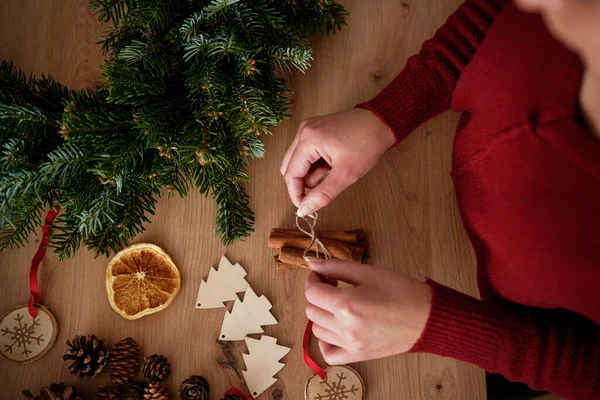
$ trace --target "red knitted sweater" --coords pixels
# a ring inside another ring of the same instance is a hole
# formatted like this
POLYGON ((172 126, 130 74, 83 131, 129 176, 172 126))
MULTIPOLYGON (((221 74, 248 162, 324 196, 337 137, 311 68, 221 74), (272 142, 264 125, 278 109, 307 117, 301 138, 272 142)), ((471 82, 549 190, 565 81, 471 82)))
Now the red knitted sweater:
POLYGON ((423 122, 450 108, 463 113, 454 142, 452 174, 461 215, 478 260, 478 285, 482 301, 433 282, 432 308, 424 333, 411 351, 433 353, 469 362, 513 380, 572 399, 600 399, 600 299, 597 288, 600 277, 600 142, 582 121, 578 106, 578 95, 583 69, 580 59, 551 36, 539 15, 523 14, 511 3, 501 0, 467 0, 430 41, 425 42, 420 53, 410 58, 400 75, 374 99, 358 106, 370 109, 394 131, 398 143, 423 122))

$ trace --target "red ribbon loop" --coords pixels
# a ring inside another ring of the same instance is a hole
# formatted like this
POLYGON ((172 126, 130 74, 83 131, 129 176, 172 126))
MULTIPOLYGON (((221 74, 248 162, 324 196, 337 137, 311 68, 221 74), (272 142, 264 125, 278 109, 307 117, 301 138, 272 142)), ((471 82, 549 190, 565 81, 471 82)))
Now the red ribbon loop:
POLYGON ((229 390, 226 391, 224 395, 235 395, 240 397, 246 400, 253 400, 252 396, 246 395, 243 391, 238 388, 232 386, 229 390))
POLYGON ((303 345, 303 354, 305 362, 310 369, 323 379, 326 379, 327 375, 325 370, 321 367, 313 360, 310 357, 308 353, 308 346, 312 334, 312 330, 313 322, 309 320, 307 324, 306 329, 304 334, 303 345))
POLYGON ((37 251, 32 260, 30 271, 30 287, 31 295, 29 299, 29 304, 28 306, 30 315, 34 318, 37 317, 38 313, 34 305, 35 304, 41 304, 41 295, 39 289, 37 273, 39 268, 39 264, 44 257, 46 252, 46 247, 48 243, 48 238, 50 234, 50 229, 49 225, 53 222, 61 207, 57 207, 49 211, 45 219, 44 225, 42 229, 42 237, 37 251))

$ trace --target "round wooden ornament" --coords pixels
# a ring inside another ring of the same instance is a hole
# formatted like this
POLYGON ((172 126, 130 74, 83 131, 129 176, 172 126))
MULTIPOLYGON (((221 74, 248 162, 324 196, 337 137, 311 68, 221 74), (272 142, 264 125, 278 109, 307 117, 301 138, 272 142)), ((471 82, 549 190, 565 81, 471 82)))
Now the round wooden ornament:
POLYGON ((38 315, 34 319, 29 312, 28 305, 17 306, 0 318, 0 354, 4 358, 11 361, 19 363, 27 363, 38 359, 44 355, 52 346, 56 339, 58 331, 58 326, 55 318, 46 307, 35 304, 38 315))
POLYGON ((324 368, 327 375, 326 379, 323 379, 316 374, 307 381, 305 392, 305 400, 363 400, 365 396, 364 382, 356 370, 344 365, 339 366, 328 366, 324 368))

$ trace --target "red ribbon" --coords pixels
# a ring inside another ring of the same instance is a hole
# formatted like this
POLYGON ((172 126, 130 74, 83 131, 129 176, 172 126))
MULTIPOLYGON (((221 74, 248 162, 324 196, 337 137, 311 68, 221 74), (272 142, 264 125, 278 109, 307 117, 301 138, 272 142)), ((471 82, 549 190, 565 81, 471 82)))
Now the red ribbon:
POLYGON ((252 396, 246 395, 243 391, 238 388, 232 386, 229 390, 226 391, 224 395, 235 395, 240 397, 245 400, 253 400, 252 396))
POLYGON ((38 313, 33 303, 41 304, 41 295, 39 289, 37 274, 41 260, 43 259, 46 252, 46 247, 48 243, 48 239, 50 232, 49 224, 53 222, 60 209, 57 205, 56 209, 51 209, 46 216, 44 225, 42 231, 42 237, 37 251, 32 260, 30 271, 30 287, 31 295, 29 299, 29 304, 28 306, 30 315, 34 318, 37 317, 38 313))
POLYGON ((309 320, 306 327, 303 340, 303 354, 305 362, 310 369, 323 379, 326 379, 327 375, 325 370, 321 367, 313 360, 311 358, 308 353, 308 347, 312 333, 313 322, 309 320))
MULTIPOLYGON (((311 358, 308 353, 308 347, 312 333, 313 322, 309 320, 306 327, 303 340, 303 354, 305 362, 310 369, 316 374, 323 379, 326 379, 327 375, 325 370, 321 367, 313 360, 311 358)), ((333 286, 337 286, 337 281, 328 278, 317 273, 317 277, 324 283, 329 284, 333 286)))

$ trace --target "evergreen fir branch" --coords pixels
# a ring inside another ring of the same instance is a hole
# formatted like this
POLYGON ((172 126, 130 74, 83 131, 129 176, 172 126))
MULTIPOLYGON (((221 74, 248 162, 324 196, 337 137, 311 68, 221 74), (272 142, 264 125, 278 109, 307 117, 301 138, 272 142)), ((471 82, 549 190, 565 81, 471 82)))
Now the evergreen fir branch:
POLYGON ((28 78, 22 70, 18 68, 11 62, 3 60, 0 64, 0 92, 2 103, 3 103, 26 104, 32 100, 32 78, 28 78), (10 99, 10 103, 7 100, 10 99))
POLYGON ((11 214, 12 205, 19 206, 19 200, 33 196, 41 200, 46 193, 42 193, 41 189, 43 185, 43 179, 37 171, 33 171, 22 169, 11 171, 5 171, 0 177, 0 212, 3 216, 11 214))
POLYGON ((206 19, 203 10, 195 13, 191 16, 184 20, 180 25, 179 30, 180 36, 185 42, 189 42, 193 38, 197 36, 202 34, 201 30, 205 29, 206 19))
POLYGON ((254 216, 249 206, 249 200, 244 188, 241 184, 233 182, 227 181, 212 186, 213 197, 217 204, 217 214, 215 228, 217 234, 225 245, 231 245, 234 241, 250 235, 254 230, 253 226, 255 221, 254 216))
POLYGON ((74 176, 79 176, 85 173, 89 164, 91 155, 89 151, 80 147, 74 143, 66 143, 47 155, 50 161, 43 163, 40 167, 40 171, 53 185, 60 186, 67 185, 74 176))
POLYGON ((23 199, 14 207, 10 208, 9 214, 4 214, 7 210, 4 206, 0 208, 2 211, 0 214, 0 250, 2 251, 23 246, 27 241, 29 235, 36 231, 41 225, 41 216, 45 203, 34 195, 27 199, 23 199))
POLYGON ((73 217, 66 213, 59 215, 51 226, 51 230, 52 234, 49 237, 49 241, 47 247, 53 249, 53 253, 58 256, 60 260, 65 260, 71 257, 79 248, 83 239, 83 233, 76 229, 74 229, 73 217))
POLYGON ((42 209, 58 203, 63 210, 54 224, 49 244, 61 259, 71 257, 83 244, 100 255, 116 252, 144 229, 160 195, 185 195, 193 188, 213 198, 217 207, 215 230, 226 245, 253 232, 254 219, 244 185, 248 178, 246 170, 250 159, 263 157, 265 150, 261 137, 289 116, 289 87, 284 79, 294 71, 306 71, 312 61, 312 50, 307 35, 335 31, 345 24, 345 10, 332 0, 255 0, 92 0, 90 5, 98 19, 115 25, 100 40, 107 59, 102 67, 105 83, 98 88, 71 92, 51 78, 28 76, 8 62, 0 65, 0 248, 23 245, 33 230, 39 227, 42 209))
POLYGON ((289 75, 292 71, 292 67, 304 73, 310 68, 310 64, 313 59, 311 48, 293 48, 287 47, 287 48, 276 46, 270 46, 267 51, 272 57, 273 60, 276 65, 276 69, 284 74, 289 75))
POLYGON ((132 0, 91 0, 89 7, 93 10, 95 10, 94 16, 97 17, 100 22, 105 23, 111 22, 117 27, 126 14, 132 7, 132 0))
POLYGON ((208 16, 221 12, 227 12, 232 6, 241 0, 213 0, 210 4, 204 8, 204 12, 208 14, 208 16))
POLYGON ((43 129, 56 123, 49 121, 46 115, 38 108, 34 106, 22 105, 13 105, 0 103, 0 132, 17 132, 15 131, 25 132, 43 129))

